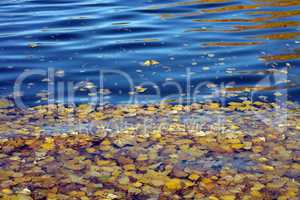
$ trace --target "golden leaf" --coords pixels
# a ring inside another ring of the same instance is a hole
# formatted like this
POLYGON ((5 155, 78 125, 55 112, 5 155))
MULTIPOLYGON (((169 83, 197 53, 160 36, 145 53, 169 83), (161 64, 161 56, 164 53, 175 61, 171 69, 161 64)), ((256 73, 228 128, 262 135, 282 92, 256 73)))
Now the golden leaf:
POLYGON ((160 64, 160 62, 155 60, 146 60, 143 65, 146 66, 156 65, 160 64))

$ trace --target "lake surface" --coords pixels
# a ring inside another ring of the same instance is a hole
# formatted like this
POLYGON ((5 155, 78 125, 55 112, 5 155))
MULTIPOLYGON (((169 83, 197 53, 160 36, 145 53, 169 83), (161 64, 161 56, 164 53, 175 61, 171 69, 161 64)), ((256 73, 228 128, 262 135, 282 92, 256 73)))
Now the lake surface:
POLYGON ((0 93, 2 97, 11 99, 17 98, 26 105, 44 104, 49 101, 66 103, 97 102, 114 104, 129 103, 151 103, 163 100, 196 102, 236 98, 272 101, 284 98, 295 101, 300 99, 299 87, 300 29, 300 0, 199 0, 191 1, 174 0, 162 2, 157 0, 139 1, 104 0, 8 0, 0 2, 0 93))

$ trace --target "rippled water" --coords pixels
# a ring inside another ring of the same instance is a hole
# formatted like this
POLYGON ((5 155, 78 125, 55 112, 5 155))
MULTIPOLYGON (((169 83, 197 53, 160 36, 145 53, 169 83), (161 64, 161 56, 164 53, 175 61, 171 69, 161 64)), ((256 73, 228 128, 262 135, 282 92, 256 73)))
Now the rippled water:
POLYGON ((220 87, 224 97, 237 98, 274 99, 274 92, 276 97, 284 96, 287 90, 290 100, 299 100, 299 92, 300 24, 300 1, 296 0, 198 0, 190 1, 175 0, 163 2, 158 0, 138 1, 104 0, 8 0, 0 2, 0 94, 4 97, 20 96, 28 104, 38 104, 46 102, 49 98, 47 94, 49 88, 54 87, 54 101, 66 102, 70 95, 70 88, 76 89, 75 102, 88 102, 95 98, 103 98, 107 102, 115 104, 127 102, 132 96, 128 79, 132 80, 135 86, 143 83, 145 90, 140 91, 136 97, 141 103, 156 102, 167 96, 174 94, 170 99, 177 99, 181 96, 185 99, 193 98, 196 102, 218 97, 220 87), (12 90, 17 78, 27 70, 28 74, 21 86, 22 91, 12 90), (100 77, 101 69, 104 78, 102 83, 100 77), (55 80, 51 75, 53 69, 55 80), (159 89, 160 95, 156 94, 159 89))

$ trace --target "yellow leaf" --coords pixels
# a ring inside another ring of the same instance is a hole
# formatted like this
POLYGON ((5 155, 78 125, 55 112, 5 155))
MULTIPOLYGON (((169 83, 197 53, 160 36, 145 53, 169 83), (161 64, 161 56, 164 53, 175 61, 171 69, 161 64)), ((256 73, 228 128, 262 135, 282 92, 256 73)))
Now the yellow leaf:
POLYGON ((216 103, 211 103, 207 105, 208 107, 208 109, 213 110, 219 110, 220 108, 220 104, 216 103))
POLYGON ((112 163, 110 160, 98 160, 96 161, 97 165, 102 166, 106 166, 112 163))
POLYGON ((137 161, 143 161, 148 160, 148 156, 145 154, 140 154, 137 159, 137 161))
POLYGON ((133 186, 138 188, 142 186, 143 184, 140 182, 136 182, 132 184, 134 185, 133 186))
POLYGON ((0 99, 0 108, 6 108, 10 106, 11 106, 11 102, 5 99, 0 99))
POLYGON ((154 131, 152 137, 152 139, 156 140, 161 138, 162 137, 160 132, 158 131, 154 131))
POLYGON ((174 191, 179 190, 182 188, 181 181, 180 179, 173 179, 169 180, 167 183, 166 181, 165 187, 169 190, 176 190, 174 191))
POLYGON ((219 200, 217 197, 213 196, 209 196, 209 200, 219 200))
POLYGON ((231 148, 236 149, 240 149, 244 147, 244 144, 233 144, 232 143, 231 148))
POLYGON ((147 89, 148 88, 144 88, 140 86, 136 86, 138 87, 135 87, 136 92, 141 93, 145 92, 147 89))
POLYGON ((44 142, 41 146, 43 149, 48 151, 51 150, 55 147, 54 140, 53 138, 46 138, 45 140, 45 144, 44 142))
POLYGON ((130 170, 135 170, 135 165, 131 164, 128 164, 123 166, 125 170, 129 171, 130 170))
POLYGON ((189 179, 195 181, 199 179, 201 177, 199 175, 195 174, 191 174, 189 177, 189 179))
POLYGON ((263 169, 265 171, 273 171, 274 169, 274 167, 269 165, 262 165, 261 169, 263 169))
POLYGON ((233 124, 229 127, 234 130, 240 129, 240 127, 236 125, 233 124))
POLYGON ((251 190, 251 195, 254 197, 261 197, 261 193, 259 191, 255 190, 251 190))
POLYGON ((4 189, 3 188, 1 192, 4 194, 12 194, 13 192, 13 191, 7 188, 4 189))
POLYGON ((159 63, 161 62, 154 60, 147 60, 144 62, 144 66, 148 66, 161 64, 159 63))
POLYGON ((225 195, 220 198, 223 200, 235 200, 236 199, 235 195, 225 195))

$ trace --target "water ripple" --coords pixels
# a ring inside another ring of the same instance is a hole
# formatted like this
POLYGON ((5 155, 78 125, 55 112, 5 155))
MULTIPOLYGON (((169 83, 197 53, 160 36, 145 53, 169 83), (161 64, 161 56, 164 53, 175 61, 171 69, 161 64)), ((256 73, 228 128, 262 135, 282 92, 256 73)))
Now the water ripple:
MULTIPOLYGON (((75 83, 85 81, 94 82, 96 90, 100 88, 99 70, 120 70, 131 78, 135 84, 151 83, 146 92, 144 101, 153 96, 153 83, 160 87, 169 86, 161 89, 162 96, 172 95, 176 90, 175 86, 171 89, 171 83, 175 81, 186 90, 186 79, 190 74, 193 83, 192 88, 196 88, 200 84, 207 82, 226 85, 234 83, 232 87, 237 88, 257 88, 257 96, 267 96, 271 98, 270 91, 274 93, 283 88, 275 86, 283 82, 290 83, 298 79, 300 72, 298 67, 300 58, 299 48, 300 22, 300 1, 275 0, 175 0, 164 4, 157 0, 147 1, 95 0, 82 1, 78 0, 53 0, 49 1, 35 0, 10 0, 0 2, 0 87, 1 95, 6 95, 13 92, 14 81, 23 72, 29 69, 37 69, 48 70, 52 68, 65 73, 53 83, 60 81, 75 83), (283 80, 272 82, 267 87, 259 85, 266 77, 274 75, 272 70, 282 71, 286 70, 286 75, 283 80), (148 60, 155 60, 160 64, 147 66, 142 64, 148 60)), ((104 82, 105 88, 111 91, 110 103, 120 103, 129 98, 128 92, 119 91, 129 89, 129 84, 124 77, 108 74, 104 82)), ((27 92, 25 85, 23 93, 24 97, 29 105, 42 102, 33 91, 43 91, 47 89, 46 82, 29 76, 26 82, 33 84, 31 92, 27 92)), ((288 90, 288 98, 298 100, 300 96, 298 84, 292 85, 287 84, 284 89, 288 90)), ((213 88, 202 88, 204 95, 213 88)), ((229 93, 237 92, 233 88, 229 93)))

